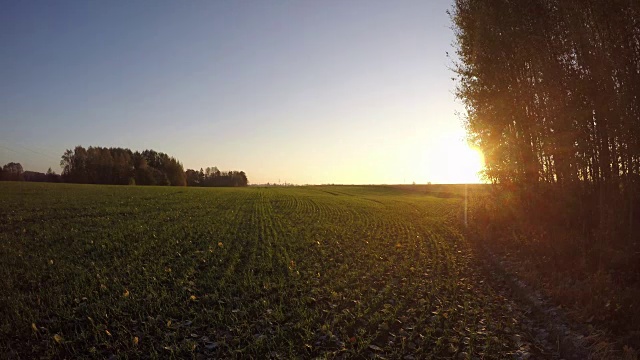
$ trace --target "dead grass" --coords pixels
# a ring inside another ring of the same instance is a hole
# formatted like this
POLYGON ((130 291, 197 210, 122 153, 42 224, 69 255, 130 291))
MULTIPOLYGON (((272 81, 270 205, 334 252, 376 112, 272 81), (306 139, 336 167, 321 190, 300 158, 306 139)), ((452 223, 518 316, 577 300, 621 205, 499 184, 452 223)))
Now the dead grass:
POLYGON ((475 239, 505 261, 510 271, 523 281, 551 299, 554 304, 562 308, 576 325, 585 330, 590 349, 595 359, 637 359, 640 346, 640 307, 636 304, 640 296, 640 283, 634 261, 634 250, 617 246, 618 242, 594 241, 583 238, 583 229, 559 226, 560 221, 554 222, 561 216, 568 218, 559 207, 561 202, 552 202, 542 209, 547 215, 532 214, 522 211, 523 207, 518 198, 512 194, 487 192, 475 196, 472 200, 470 224, 475 239))

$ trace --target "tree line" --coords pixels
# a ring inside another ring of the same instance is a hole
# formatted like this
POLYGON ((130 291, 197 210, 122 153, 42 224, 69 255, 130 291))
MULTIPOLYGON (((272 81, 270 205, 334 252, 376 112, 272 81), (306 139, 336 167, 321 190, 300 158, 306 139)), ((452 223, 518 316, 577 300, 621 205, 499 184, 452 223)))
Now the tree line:
POLYGON ((151 150, 138 151, 134 152, 126 148, 88 147, 76 146, 73 150, 67 149, 61 157, 60 165, 63 171, 59 176, 49 168, 47 174, 28 171, 24 171, 21 164, 12 162, 3 166, 0 172, 0 180, 19 181, 37 181, 60 182, 95 184, 132 185, 185 186, 248 186, 248 180, 245 173, 241 171, 220 172, 217 168, 207 168, 206 172, 189 169, 185 172, 182 164, 175 158, 164 153, 151 150))
POLYGON ((221 171, 216 167, 208 167, 203 171, 202 167, 198 172, 189 168, 186 172, 186 180, 188 186, 206 186, 210 187, 217 186, 246 186, 248 182, 246 175, 243 171, 221 171))
MULTIPOLYGON (((471 216, 472 233, 487 246, 527 258, 521 262, 539 278, 545 273, 545 290, 553 292, 570 304, 584 304, 587 298, 592 309, 604 310, 615 301, 617 310, 606 312, 604 317, 619 334, 632 334, 640 322, 640 312, 637 307, 637 295, 640 288, 640 202, 640 2, 624 0, 456 0, 451 15, 457 42, 457 63, 454 68, 457 81, 457 94, 466 107, 465 121, 469 138, 485 154, 486 166, 485 177, 494 184, 488 197, 480 198, 471 216), (567 287, 573 282, 585 288, 585 292, 577 286, 567 287)), ((636 335, 635 344, 640 347, 640 340, 636 335)))
POLYGON ((160 185, 185 186, 186 182, 182 164, 174 158, 164 153, 148 150, 141 152, 133 152, 129 149, 117 148, 93 147, 85 148, 77 145, 74 150, 68 149, 62 156, 60 164, 63 170, 62 177, 65 182, 97 184, 117 184, 160 185))
POLYGON ((471 139, 484 153, 486 160, 485 176, 493 182, 519 189, 526 203, 535 203, 535 198, 543 192, 556 192, 572 217, 564 220, 583 220, 569 225, 583 225, 589 240, 606 237, 610 240, 633 242, 638 230, 638 202, 640 191, 640 39, 640 2, 627 1, 537 0, 528 1, 504 0, 456 0, 452 16, 457 39, 457 53, 460 59, 455 69, 458 80, 457 94, 467 108, 466 125, 471 139))
POLYGON ((18 181, 41 182, 60 182, 61 180, 60 175, 56 174, 50 167, 46 173, 30 171, 25 171, 20 163, 10 162, 1 167, 0 168, 0 181, 18 181))

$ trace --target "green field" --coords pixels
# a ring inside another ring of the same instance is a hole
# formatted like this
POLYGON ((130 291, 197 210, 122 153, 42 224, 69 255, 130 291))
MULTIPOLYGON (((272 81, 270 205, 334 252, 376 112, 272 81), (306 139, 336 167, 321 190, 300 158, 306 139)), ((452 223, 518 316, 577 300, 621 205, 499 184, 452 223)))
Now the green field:
POLYGON ((346 358, 503 358, 519 348, 510 334, 517 320, 510 318, 505 304, 474 265, 474 256, 462 234, 463 203, 459 196, 435 196, 413 187, 338 186, 283 188, 192 188, 105 186, 0 182, 0 348, 9 358, 59 357, 118 358, 346 358))

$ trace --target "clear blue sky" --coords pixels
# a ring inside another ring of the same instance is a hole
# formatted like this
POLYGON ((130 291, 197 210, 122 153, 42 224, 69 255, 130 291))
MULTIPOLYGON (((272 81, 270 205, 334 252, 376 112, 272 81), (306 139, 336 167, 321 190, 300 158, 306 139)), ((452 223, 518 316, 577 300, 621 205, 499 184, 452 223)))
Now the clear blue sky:
POLYGON ((117 146, 140 150, 149 148, 168 153, 182 161, 186 169, 216 166, 224 170, 244 170, 252 183, 286 181, 294 183, 356 183, 449 182, 457 180, 451 167, 463 146, 461 121, 454 113, 461 107, 455 102, 447 52, 452 53, 453 34, 447 13, 452 1, 153 1, 3 1, 0 5, 0 164, 18 160, 27 170, 45 171, 50 166, 59 173, 59 159, 65 149, 78 145, 117 146))

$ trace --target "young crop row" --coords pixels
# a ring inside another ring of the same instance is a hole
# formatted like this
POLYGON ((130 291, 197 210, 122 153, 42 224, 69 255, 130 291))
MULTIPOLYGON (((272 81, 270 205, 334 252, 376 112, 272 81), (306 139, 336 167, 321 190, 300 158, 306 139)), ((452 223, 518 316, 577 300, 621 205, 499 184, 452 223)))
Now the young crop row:
POLYGON ((501 358, 519 348, 508 332, 514 321, 507 316, 506 306, 471 266, 469 249, 459 231, 461 206, 460 199, 445 199, 382 188, 338 187, 214 189, 85 186, 58 184, 2 184, 0 195, 0 286, 7 291, 0 293, 0 347, 11 356, 31 357, 38 356, 104 358, 114 355, 129 357, 174 357, 333 358, 383 356, 393 358, 501 358))

